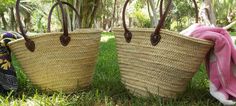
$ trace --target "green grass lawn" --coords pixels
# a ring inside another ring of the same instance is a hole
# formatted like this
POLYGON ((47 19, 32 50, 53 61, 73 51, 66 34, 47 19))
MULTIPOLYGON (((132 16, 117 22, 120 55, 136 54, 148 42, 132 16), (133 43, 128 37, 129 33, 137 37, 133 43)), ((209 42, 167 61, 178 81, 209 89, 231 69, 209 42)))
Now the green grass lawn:
POLYGON ((176 99, 167 99, 161 98, 157 96, 152 96, 148 98, 140 98, 133 96, 125 89, 120 80, 120 76, 115 46, 115 42, 114 35, 110 33, 103 33, 102 35, 103 39, 100 45, 100 51, 92 85, 91 84, 91 88, 85 91, 78 92, 74 94, 68 94, 58 93, 50 94, 44 93, 40 91, 33 87, 24 75, 17 62, 13 57, 14 65, 17 70, 17 72, 19 83, 19 91, 16 93, 10 93, 6 96, 0 96, 0 104, 3 105, 54 105, 58 106, 62 105, 86 106, 111 106, 120 105, 124 106, 128 105, 139 106, 218 106, 222 105, 212 97, 208 91, 208 81, 207 76, 203 67, 201 68, 190 83, 185 93, 176 99))
POLYGON ((231 36, 236 36, 236 32, 230 32, 231 36))

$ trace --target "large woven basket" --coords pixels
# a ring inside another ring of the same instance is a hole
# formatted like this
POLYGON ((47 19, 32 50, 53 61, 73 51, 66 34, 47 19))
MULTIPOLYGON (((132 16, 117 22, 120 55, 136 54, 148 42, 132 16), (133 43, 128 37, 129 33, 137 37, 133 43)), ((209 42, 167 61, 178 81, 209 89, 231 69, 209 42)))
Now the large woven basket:
MULTIPOLYGON (((12 51, 15 55, 17 59, 20 63, 25 73, 31 81, 31 82, 39 87, 44 90, 49 91, 59 91, 68 92, 68 93, 77 91, 89 86, 91 83, 92 78, 96 62, 98 52, 98 48, 100 40, 100 30, 94 29, 80 29, 73 32, 68 33, 70 40, 68 44, 63 43, 63 36, 65 36, 66 31, 64 24, 64 33, 60 32, 50 33, 41 34, 27 37, 24 32, 20 21, 20 26, 21 31, 24 36, 24 39, 20 39, 10 43, 9 46, 12 51), (61 36, 61 42, 59 41, 61 36)), ((19 0, 17 0, 17 18, 20 19, 19 12, 19 0)), ((58 0, 61 7, 62 9, 62 5, 59 0, 58 0)), ((63 17, 63 21, 67 20, 63 17)))
POLYGON ((167 97, 174 98, 185 90, 188 83, 199 68, 199 67, 209 50, 213 46, 212 42, 188 37, 181 35, 176 32, 160 29, 163 23, 164 17, 166 17, 167 11, 172 0, 169 0, 169 4, 163 17, 162 17, 156 30, 153 28, 131 28, 129 31, 126 27, 124 17, 125 9, 129 0, 127 0, 124 7, 123 16, 124 29, 118 28, 114 29, 118 54, 118 58, 121 76, 122 81, 128 90, 135 95, 142 96, 158 95, 163 97, 167 97), (158 35, 155 31, 159 28, 158 35), (150 34, 151 36, 151 43, 150 43, 150 34), (157 40, 153 40, 153 38, 157 38, 157 40), (124 39, 124 31, 125 33, 125 39, 124 39))

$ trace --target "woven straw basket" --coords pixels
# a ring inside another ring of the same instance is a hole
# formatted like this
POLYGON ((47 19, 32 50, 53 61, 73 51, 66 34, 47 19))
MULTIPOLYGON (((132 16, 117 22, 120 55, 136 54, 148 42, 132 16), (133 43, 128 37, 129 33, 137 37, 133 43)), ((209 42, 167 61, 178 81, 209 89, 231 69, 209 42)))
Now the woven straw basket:
MULTIPOLYGON (((64 26, 64 33, 61 32, 41 34, 27 37, 24 32, 20 22, 20 28, 23 35, 24 35, 24 39, 20 39, 10 43, 9 46, 12 51, 15 55, 17 59, 20 63, 24 71, 32 83, 36 85, 42 89, 48 91, 61 91, 70 93, 84 88, 90 85, 92 78, 96 62, 98 52, 98 48, 100 40, 100 30, 92 29, 80 29, 73 32, 68 33, 69 37, 70 37, 70 41, 67 45, 62 43, 62 37, 60 43, 60 37, 65 36, 65 31, 67 31, 64 26)), ((17 18, 20 19, 18 6, 19 4, 19 0, 17 0, 17 18)), ((58 0, 60 5, 62 7, 62 3, 58 0)), ((64 16, 62 21, 66 22, 64 16)))
MULTIPOLYGON (((129 30, 126 28, 124 16, 126 7, 129 0, 127 0, 124 7, 123 16, 124 29, 117 28, 113 30, 115 32, 118 55, 119 66, 120 68, 122 81, 128 90, 135 95, 140 96, 148 96, 151 94, 158 95, 163 97, 167 97, 174 98, 185 90, 188 83, 191 79, 198 69, 201 63, 212 46, 212 42, 193 38, 188 37, 181 35, 176 32, 166 30, 162 29, 163 30, 159 30, 157 35, 156 33, 154 28, 134 28, 129 30), (153 38, 158 38, 158 40, 153 40, 153 38), (151 43, 150 43, 150 34, 151 36, 151 43), (124 39, 124 31, 125 33, 125 39, 124 39), (155 37, 155 33, 157 36, 159 37, 155 37)), ((161 19, 159 24, 157 28, 161 27, 163 22, 162 22, 166 16, 169 7, 168 6, 164 15, 161 19)), ((170 4, 172 0, 169 0, 169 6, 170 4)))

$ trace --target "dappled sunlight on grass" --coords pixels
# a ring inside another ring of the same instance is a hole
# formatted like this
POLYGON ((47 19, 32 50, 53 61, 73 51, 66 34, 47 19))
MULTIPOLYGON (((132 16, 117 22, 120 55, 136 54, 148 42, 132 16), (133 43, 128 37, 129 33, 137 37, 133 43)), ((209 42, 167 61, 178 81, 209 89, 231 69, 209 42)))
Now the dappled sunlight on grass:
POLYGON ((101 42, 107 42, 111 39, 116 38, 113 36, 102 36, 101 38, 101 42))

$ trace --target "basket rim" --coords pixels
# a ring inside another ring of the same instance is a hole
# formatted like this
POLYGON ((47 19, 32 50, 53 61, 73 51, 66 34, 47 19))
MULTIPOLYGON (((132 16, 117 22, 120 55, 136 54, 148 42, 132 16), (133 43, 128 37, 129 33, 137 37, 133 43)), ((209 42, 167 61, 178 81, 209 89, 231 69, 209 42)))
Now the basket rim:
MULTIPOLYGON (((102 31, 102 29, 97 29, 93 28, 95 29, 87 28, 83 28, 85 29, 77 29, 73 31, 69 32, 69 35, 80 34, 88 34, 101 33, 102 31)), ((64 33, 62 32, 51 32, 47 33, 38 33, 34 35, 28 35, 28 37, 32 39, 44 36, 59 35, 60 33, 60 35, 64 33)), ((10 46, 17 42, 21 41, 25 41, 24 40, 23 36, 22 38, 9 42, 8 45, 10 46)))
MULTIPOLYGON (((214 42, 207 40, 197 38, 185 36, 177 32, 168 30, 169 29, 161 29, 160 33, 162 33, 166 34, 180 38, 182 38, 193 42, 200 43, 212 46, 214 45, 214 42)), ((141 32, 150 32, 150 33, 154 32, 155 28, 129 28, 130 31, 141 32)), ((113 28, 112 31, 117 32, 124 32, 124 29, 122 28, 113 28)))

